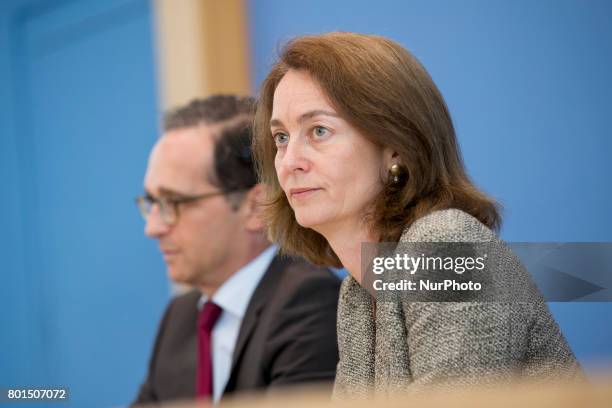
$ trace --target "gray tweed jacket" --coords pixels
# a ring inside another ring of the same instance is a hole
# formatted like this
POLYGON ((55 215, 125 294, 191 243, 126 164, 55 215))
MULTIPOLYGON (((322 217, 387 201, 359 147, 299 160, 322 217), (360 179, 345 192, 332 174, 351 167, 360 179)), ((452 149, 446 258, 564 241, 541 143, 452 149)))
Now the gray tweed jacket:
MULTIPOLYGON (((492 382, 519 377, 554 379, 583 378, 580 367, 542 297, 535 288, 535 302, 484 302, 378 302, 374 308, 373 297, 349 275, 343 282, 340 293, 337 327, 338 331, 339 355, 334 391, 334 398, 352 398, 373 395, 385 395, 399 391, 412 391, 435 387, 451 387, 492 382)), ((518 276, 521 272, 512 253, 494 233, 475 218, 461 210, 452 209, 434 212, 416 221, 402 233, 400 242, 499 242, 509 253, 498 266, 505 275, 517 275, 515 290, 529 287, 530 276, 518 276)))

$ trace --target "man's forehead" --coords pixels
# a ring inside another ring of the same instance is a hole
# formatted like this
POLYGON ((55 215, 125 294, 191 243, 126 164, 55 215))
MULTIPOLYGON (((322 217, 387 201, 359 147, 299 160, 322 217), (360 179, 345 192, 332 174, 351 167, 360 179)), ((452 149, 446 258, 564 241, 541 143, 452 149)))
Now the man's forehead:
POLYGON ((203 160, 208 160, 212 155, 214 147, 211 128, 207 126, 199 126, 197 127, 171 130, 163 134, 156 144, 156 148, 157 152, 153 151, 167 159, 177 161, 187 161, 192 163, 198 159, 200 163, 203 160))
POLYGON ((160 138, 154 147, 149 158, 147 173, 145 177, 145 188, 159 190, 160 187, 181 191, 187 189, 191 190, 198 189, 203 185, 207 184, 207 174, 211 168, 213 144, 210 129, 200 127, 194 128, 178 129, 167 132, 160 138))
POLYGON ((212 125, 202 124, 197 126, 182 128, 172 129, 164 132, 158 142, 170 145, 175 144, 202 144, 204 147, 212 142, 212 136, 216 130, 216 126, 212 125))

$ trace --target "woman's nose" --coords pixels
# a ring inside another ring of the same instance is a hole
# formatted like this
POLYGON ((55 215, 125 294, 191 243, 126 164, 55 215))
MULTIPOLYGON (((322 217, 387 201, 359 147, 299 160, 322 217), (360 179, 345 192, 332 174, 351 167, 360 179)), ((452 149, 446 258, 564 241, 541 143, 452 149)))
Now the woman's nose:
POLYGON ((296 137, 290 139, 286 147, 282 160, 285 170, 291 173, 308 171, 310 167, 309 152, 309 146, 307 140, 301 137, 296 137))

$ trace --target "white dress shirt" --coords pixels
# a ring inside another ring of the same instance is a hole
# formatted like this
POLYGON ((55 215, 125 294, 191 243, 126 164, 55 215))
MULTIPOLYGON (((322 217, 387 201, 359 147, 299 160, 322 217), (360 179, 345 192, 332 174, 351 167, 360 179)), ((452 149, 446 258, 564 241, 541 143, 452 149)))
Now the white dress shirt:
MULTIPOLYGON (((212 297, 212 301, 222 308, 222 312, 212 331, 213 394, 213 402, 217 403, 221 397, 230 375, 233 354, 239 332, 247 307, 256 288, 277 252, 278 247, 272 244, 252 261, 240 269, 221 285, 212 297)), ((203 294, 198 303, 198 309, 201 310, 204 304, 208 301, 208 297, 203 294)))

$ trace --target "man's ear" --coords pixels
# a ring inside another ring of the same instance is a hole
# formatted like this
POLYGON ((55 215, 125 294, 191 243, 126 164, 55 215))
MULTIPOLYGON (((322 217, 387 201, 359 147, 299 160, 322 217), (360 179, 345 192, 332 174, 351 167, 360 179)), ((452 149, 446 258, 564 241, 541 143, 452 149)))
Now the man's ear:
POLYGON ((241 212, 243 213, 245 229, 250 232, 260 232, 264 230, 265 226, 263 218, 263 209, 262 204, 265 197, 263 187, 260 183, 249 190, 242 204, 241 212))

